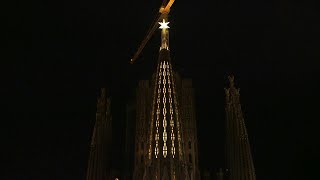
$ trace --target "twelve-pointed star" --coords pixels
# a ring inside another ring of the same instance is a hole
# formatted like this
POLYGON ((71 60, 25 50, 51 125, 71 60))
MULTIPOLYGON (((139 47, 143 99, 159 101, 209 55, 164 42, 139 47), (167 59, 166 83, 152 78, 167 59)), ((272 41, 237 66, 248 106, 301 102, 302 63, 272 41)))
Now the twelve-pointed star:
POLYGON ((169 28, 168 23, 169 25, 169 22, 165 22, 165 20, 164 18, 162 22, 158 22, 160 25, 159 29, 160 28, 161 29, 165 29, 169 28))

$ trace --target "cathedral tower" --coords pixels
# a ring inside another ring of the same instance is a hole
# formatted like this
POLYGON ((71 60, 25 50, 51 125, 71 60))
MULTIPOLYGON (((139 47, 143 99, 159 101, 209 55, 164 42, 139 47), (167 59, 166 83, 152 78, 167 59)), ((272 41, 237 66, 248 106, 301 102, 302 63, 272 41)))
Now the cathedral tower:
POLYGON ((244 120, 242 113, 240 101, 240 96, 239 89, 236 89, 234 85, 234 77, 229 75, 229 88, 225 89, 226 99, 225 109, 226 113, 226 144, 227 166, 229 175, 229 180, 256 180, 252 155, 251 154, 250 146, 247 132, 244 120))
POLYGON ((181 80, 177 74, 173 71, 171 62, 169 46, 169 29, 166 16, 160 23, 161 35, 161 43, 157 67, 151 81, 140 81, 137 93, 136 125, 134 175, 135 180, 145 179, 160 180, 178 180, 199 179, 200 177, 198 166, 196 127, 194 106, 193 91, 191 80, 181 80))
POLYGON ((111 132, 112 128, 111 126, 112 120, 110 110, 110 99, 107 97, 105 88, 102 87, 100 97, 98 97, 97 104, 96 120, 91 141, 89 159, 87 171, 87 180, 104 180, 110 178, 111 143, 111 132))

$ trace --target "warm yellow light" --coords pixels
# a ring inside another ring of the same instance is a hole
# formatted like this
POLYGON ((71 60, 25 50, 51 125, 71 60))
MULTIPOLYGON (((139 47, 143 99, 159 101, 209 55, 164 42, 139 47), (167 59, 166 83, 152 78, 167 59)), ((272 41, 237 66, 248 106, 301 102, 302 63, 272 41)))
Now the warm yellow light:
POLYGON ((160 26, 159 28, 162 29, 167 29, 171 27, 168 26, 169 22, 166 22, 164 18, 162 22, 159 22, 160 26))

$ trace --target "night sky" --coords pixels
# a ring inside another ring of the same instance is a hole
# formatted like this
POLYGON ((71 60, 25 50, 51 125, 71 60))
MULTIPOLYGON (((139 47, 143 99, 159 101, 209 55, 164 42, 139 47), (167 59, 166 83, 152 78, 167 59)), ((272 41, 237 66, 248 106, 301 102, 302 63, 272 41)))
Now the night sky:
MULTIPOLYGON (((95 118, 96 100, 100 87, 106 87, 112 98, 114 140, 118 145, 114 147, 114 167, 119 170, 123 164, 121 153, 125 123, 125 103, 132 98, 139 79, 149 79, 156 66, 160 41, 160 31, 156 32, 134 65, 128 64, 163 2, 159 0, 87 1, 86 0, 70 1, 31 2, 27 1, 13 2, 5 10, 5 20, 1 27, 5 27, 3 53, 1 62, 7 62, 3 67, 1 93, 4 112, 1 117, 2 127, 1 180, 56 180, 85 179, 90 139, 95 118)), ((275 2, 256 0, 226 0, 204 1, 176 0, 170 12, 170 43, 172 62, 175 69, 184 77, 192 78, 195 90, 198 131, 200 166, 201 170, 207 168, 213 172, 218 168, 224 166, 223 156, 224 140, 224 88, 228 86, 227 75, 235 74, 236 84, 240 89, 242 107, 252 149, 257 179, 262 180, 271 180, 319 179, 320 142, 319 138, 319 105, 320 35, 319 13, 311 2, 299 3, 283 1, 275 2)))

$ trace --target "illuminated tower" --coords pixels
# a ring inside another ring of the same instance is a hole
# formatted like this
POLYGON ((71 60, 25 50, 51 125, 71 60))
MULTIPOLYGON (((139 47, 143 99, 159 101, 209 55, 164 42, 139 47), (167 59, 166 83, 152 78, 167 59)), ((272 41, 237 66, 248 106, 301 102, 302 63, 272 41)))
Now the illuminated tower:
POLYGON ((94 128, 91 142, 89 158, 87 172, 87 180, 104 180, 110 178, 110 169, 111 147, 111 130, 112 130, 111 126, 112 120, 110 110, 110 99, 106 95, 106 89, 102 87, 100 97, 98 97, 97 104, 96 120, 94 128))
POLYGON ((177 74, 173 71, 171 63, 169 45, 169 35, 167 17, 160 22, 161 34, 161 43, 157 67, 151 81, 140 81, 137 92, 136 125, 135 145, 134 178, 136 180, 144 179, 161 180, 182 180, 195 179, 199 175, 198 166, 197 145, 195 115, 194 109, 193 92, 192 84, 190 80, 181 81, 177 74), (185 134, 183 131, 190 132, 190 134, 185 134), (190 156, 190 161, 187 160, 190 156), (181 104, 182 102, 187 104, 181 104))
POLYGON ((171 62, 169 48, 169 33, 166 19, 164 19, 160 26, 161 30, 161 45, 159 55, 158 64, 155 76, 152 101, 150 122, 148 130, 147 143, 147 159, 143 179, 166 179, 170 180, 179 179, 189 179, 186 164, 186 160, 184 152, 184 146, 182 129, 181 124, 180 109, 176 89, 175 79, 174 79, 171 62))
POLYGON ((234 85, 234 79, 233 75, 228 77, 230 86, 229 88, 225 89, 226 99, 225 109, 226 113, 226 134, 227 166, 230 180, 254 180, 256 179, 253 161, 252 155, 251 154, 247 131, 241 109, 239 89, 236 89, 234 85))

